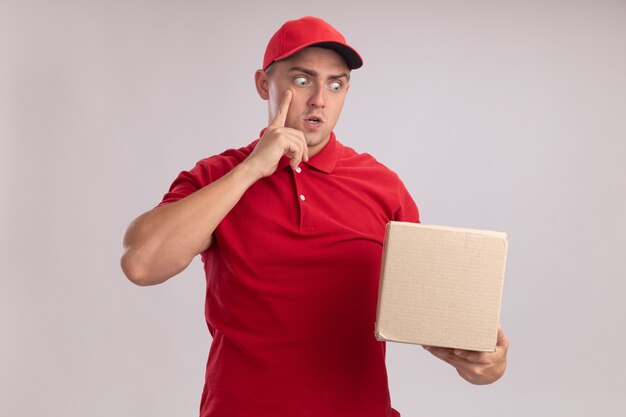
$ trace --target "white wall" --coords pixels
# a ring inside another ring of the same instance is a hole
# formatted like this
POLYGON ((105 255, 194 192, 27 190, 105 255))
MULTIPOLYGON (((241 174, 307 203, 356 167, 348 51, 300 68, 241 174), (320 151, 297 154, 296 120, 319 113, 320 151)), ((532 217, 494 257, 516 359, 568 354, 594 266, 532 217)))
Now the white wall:
POLYGON ((393 403, 406 416, 563 416, 618 415, 623 412, 624 346, 626 238, 626 1, 391 1, 375 3, 321 0, 311 3, 272 0, 266 4, 238 1, 24 1, 0 1, 0 414, 7 417, 197 416, 209 339, 203 316, 204 282, 199 259, 179 277, 152 289, 130 285, 119 269, 121 238, 128 222, 157 203, 177 173, 203 157, 250 142, 266 122, 265 103, 256 96, 252 74, 259 67, 267 40, 284 20, 308 14, 320 15, 338 27, 362 54, 366 65, 353 73, 352 86, 337 134, 345 144, 372 153, 400 174, 422 210, 422 222, 501 230, 511 235, 501 322, 512 342, 507 375, 495 385, 475 388, 458 378, 453 370, 415 346, 389 344, 388 360, 393 403))

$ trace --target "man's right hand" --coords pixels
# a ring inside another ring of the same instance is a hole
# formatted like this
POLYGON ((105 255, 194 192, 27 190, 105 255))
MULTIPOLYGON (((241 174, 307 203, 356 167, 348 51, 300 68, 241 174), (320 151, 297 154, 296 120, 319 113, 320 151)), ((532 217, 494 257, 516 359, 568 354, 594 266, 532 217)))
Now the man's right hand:
POLYGON ((305 137, 303 132, 294 128, 285 127, 286 120, 293 94, 290 90, 286 90, 284 94, 275 117, 263 134, 253 151, 246 160, 246 164, 258 173, 259 178, 266 177, 272 175, 276 170, 281 157, 285 155, 290 158, 290 166, 294 171, 302 161, 308 161, 308 149, 305 137))

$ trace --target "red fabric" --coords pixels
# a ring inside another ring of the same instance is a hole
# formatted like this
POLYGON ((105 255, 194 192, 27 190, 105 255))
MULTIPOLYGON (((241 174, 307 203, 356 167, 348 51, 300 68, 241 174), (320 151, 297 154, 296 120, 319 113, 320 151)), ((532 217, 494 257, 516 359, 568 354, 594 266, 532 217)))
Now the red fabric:
MULTIPOLYGON (((419 221, 418 209, 397 175, 366 154, 359 154, 337 142, 333 134, 329 143, 321 152, 300 166, 301 173, 293 172, 284 157, 274 175, 255 182, 216 229, 212 246, 203 255, 207 282, 206 320, 213 339, 206 368, 206 382, 201 404, 201 417, 287 417, 354 416, 367 417, 400 416, 391 408, 385 363, 385 344, 375 340, 374 328, 384 228, 389 220, 419 221)), ((164 197, 162 204, 178 200, 224 175, 249 155, 257 142, 246 147, 202 160, 190 172, 182 172, 164 197)))
POLYGON ((306 16, 299 19, 287 21, 281 27, 271 38, 266 48, 262 68, 265 70, 271 64, 276 61, 284 59, 296 53, 309 46, 320 46, 332 49, 338 53, 345 59, 347 64, 350 69, 355 69, 359 68, 363 65, 363 61, 358 52, 347 44, 344 36, 331 25, 318 17, 306 16))

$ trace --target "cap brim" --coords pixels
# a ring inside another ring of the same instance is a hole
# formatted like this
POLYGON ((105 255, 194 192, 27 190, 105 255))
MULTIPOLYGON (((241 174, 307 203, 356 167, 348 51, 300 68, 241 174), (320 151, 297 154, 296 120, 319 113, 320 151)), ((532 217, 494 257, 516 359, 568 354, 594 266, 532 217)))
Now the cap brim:
POLYGON ((363 64, 363 61, 359 54, 353 49, 347 45, 332 41, 330 42, 312 42, 308 44, 300 45, 299 47, 285 53, 276 58, 273 62, 279 61, 287 58, 308 47, 316 46, 332 50, 342 56, 351 70, 360 68, 363 64))

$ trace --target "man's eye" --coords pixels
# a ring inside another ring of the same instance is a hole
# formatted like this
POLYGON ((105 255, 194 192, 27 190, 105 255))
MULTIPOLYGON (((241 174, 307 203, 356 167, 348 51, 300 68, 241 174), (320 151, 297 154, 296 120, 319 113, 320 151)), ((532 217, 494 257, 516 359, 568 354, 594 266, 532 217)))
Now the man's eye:
POLYGON ((333 91, 339 91, 341 88, 342 87, 341 83, 337 82, 332 82, 329 87, 333 91))
POLYGON ((308 80, 304 77, 296 77, 294 81, 296 85, 303 86, 307 85, 308 84, 308 80))

